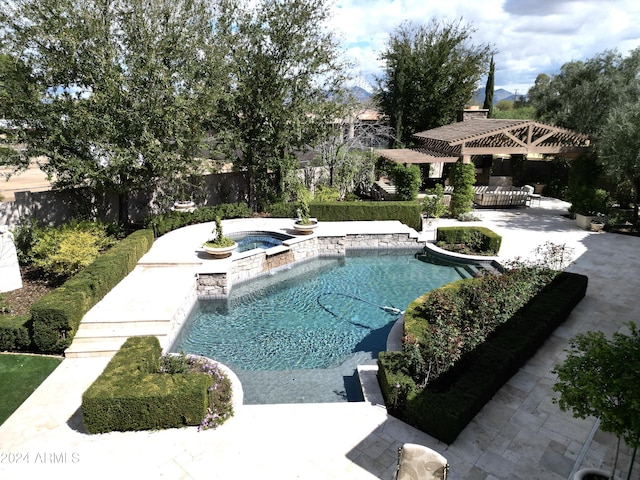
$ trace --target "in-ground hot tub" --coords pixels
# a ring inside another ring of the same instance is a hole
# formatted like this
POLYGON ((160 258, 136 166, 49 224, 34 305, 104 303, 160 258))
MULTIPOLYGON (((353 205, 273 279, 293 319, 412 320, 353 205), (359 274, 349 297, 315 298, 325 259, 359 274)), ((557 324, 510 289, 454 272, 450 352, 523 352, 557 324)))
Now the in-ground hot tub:
POLYGON ((243 232, 237 232, 226 235, 239 244, 237 250, 239 252, 243 252, 255 249, 262 249, 266 250, 276 246, 282 245, 284 241, 291 239, 295 237, 283 233, 264 231, 247 231, 243 232))

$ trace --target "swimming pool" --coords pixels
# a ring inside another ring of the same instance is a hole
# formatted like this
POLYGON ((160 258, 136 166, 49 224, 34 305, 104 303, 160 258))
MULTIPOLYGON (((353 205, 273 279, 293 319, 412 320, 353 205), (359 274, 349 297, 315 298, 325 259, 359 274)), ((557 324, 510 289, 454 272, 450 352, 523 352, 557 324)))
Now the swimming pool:
POLYGON ((233 369, 243 384, 245 403, 280 403, 358 400, 359 391, 351 383, 357 382, 353 372, 358 364, 375 363, 378 352, 385 350, 387 337, 392 326, 410 302, 427 291, 461 278, 454 267, 429 264, 414 258, 416 251, 398 250, 354 252, 339 258, 318 258, 235 287, 228 299, 199 302, 182 329, 171 350, 204 355, 218 360, 233 369))

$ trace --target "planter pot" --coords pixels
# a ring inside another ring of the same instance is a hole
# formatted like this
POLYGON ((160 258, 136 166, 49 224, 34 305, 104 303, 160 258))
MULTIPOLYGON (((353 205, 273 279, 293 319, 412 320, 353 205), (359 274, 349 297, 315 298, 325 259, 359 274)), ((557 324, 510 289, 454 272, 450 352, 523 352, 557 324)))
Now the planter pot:
POLYGON ((608 480, 609 476, 608 472, 599 469, 591 468, 585 468, 577 471, 573 476, 573 480, 608 480))
POLYGON ((604 227, 604 223, 600 221, 592 221, 590 225, 592 231, 598 232, 602 231, 604 227))
POLYGON ((195 203, 192 201, 175 201, 172 210, 176 211, 189 212, 193 212, 195 209, 195 203))
POLYGON ((217 259, 226 258, 232 255, 233 251, 237 248, 238 244, 234 242, 234 244, 230 246, 226 247, 214 247, 203 245, 202 247, 204 251, 212 256, 217 259))
POLYGON ((591 222, 594 220, 598 219, 598 217, 594 215, 585 215, 577 213, 576 212, 575 217, 576 225, 580 228, 587 230, 591 229, 591 222))
POLYGON ((534 189, 534 194, 542 194, 542 192, 546 184, 538 183, 536 183, 533 185, 534 189))
POLYGON ((423 230, 427 230, 431 231, 432 230, 436 230, 438 225, 438 218, 428 217, 424 216, 426 217, 423 217, 423 230))
POLYGON ((317 220, 311 220, 310 223, 304 224, 299 223, 298 221, 294 223, 293 227, 298 233, 306 235, 309 234, 313 233, 313 231, 317 228, 318 224, 319 224, 317 220))

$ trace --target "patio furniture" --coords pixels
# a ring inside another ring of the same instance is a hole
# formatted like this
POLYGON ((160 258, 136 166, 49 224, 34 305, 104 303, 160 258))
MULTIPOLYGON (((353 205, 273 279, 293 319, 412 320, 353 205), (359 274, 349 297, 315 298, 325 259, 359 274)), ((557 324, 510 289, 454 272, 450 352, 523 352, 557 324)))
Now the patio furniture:
POLYGON ((406 443, 398 449, 398 466, 396 472, 396 480, 446 480, 449 467, 447 460, 437 452, 425 446, 416 444, 406 443))
POLYGON ((496 187, 492 190, 478 191, 474 194, 474 204, 479 207, 514 207, 527 206, 533 193, 533 187, 525 186, 520 188, 508 186, 510 187, 496 187))

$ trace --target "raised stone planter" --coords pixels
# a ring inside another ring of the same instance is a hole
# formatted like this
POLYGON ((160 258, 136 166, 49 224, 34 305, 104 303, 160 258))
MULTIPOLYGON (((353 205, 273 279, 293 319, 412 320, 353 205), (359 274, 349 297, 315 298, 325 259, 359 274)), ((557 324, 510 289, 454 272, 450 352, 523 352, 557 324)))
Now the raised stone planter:
POLYGON ((577 213, 575 215, 575 221, 577 226, 582 229, 586 230, 590 230, 591 228, 591 224, 592 220, 596 219, 599 217, 595 215, 585 215, 577 213))

